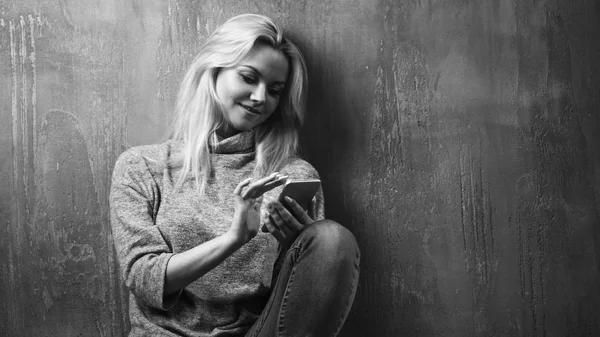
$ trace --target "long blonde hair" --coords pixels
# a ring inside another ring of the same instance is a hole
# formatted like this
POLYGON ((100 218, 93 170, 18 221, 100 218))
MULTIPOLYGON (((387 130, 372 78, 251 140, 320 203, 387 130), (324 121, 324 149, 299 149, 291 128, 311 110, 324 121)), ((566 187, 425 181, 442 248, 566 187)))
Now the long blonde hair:
POLYGON ((221 69, 235 66, 241 62, 257 43, 265 44, 283 53, 289 62, 289 66, 287 82, 275 112, 264 122, 253 130, 256 148, 256 160, 255 175, 267 175, 280 169, 288 159, 296 155, 299 146, 298 129, 303 124, 307 82, 306 65, 300 50, 288 39, 284 37, 282 29, 270 18, 254 14, 244 14, 232 18, 216 29, 204 43, 184 76, 179 89, 175 110, 176 115, 172 127, 171 138, 183 141, 184 146, 181 152, 172 157, 168 163, 169 167, 181 167, 181 174, 176 182, 176 188, 180 188, 190 176, 194 178, 200 194, 204 194, 205 188, 212 172, 212 166, 210 158, 210 144, 217 144, 216 130, 225 122, 220 101, 216 94, 215 83, 216 77, 221 69))

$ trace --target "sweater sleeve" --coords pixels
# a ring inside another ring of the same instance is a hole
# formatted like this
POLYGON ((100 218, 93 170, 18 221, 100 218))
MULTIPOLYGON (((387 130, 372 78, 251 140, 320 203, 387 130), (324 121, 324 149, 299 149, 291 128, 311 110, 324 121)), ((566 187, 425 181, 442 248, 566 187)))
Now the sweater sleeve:
POLYGON ((318 190, 309 207, 308 212, 307 212, 312 219, 316 221, 325 219, 325 214, 324 199, 322 187, 321 185, 318 190))
POLYGON ((167 263, 173 254, 155 223, 155 214, 157 209, 159 194, 158 187, 153 178, 143 157, 134 149, 130 149, 122 154, 117 161, 113 172, 110 195, 110 208, 111 226, 114 243, 125 285, 140 303, 147 306, 167 311, 177 300, 180 293, 163 297, 167 263))

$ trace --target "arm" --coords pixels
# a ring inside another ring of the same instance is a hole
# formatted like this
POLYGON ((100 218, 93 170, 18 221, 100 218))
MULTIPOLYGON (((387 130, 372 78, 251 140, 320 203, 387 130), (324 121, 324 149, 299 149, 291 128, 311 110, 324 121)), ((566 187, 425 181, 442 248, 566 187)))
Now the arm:
POLYGON ((182 253, 174 254, 164 240, 154 221, 154 215, 157 210, 157 198, 160 194, 157 186, 147 167, 144 159, 134 151, 129 151, 121 155, 115 166, 110 193, 111 225, 115 245, 126 286, 138 300, 148 306, 166 311, 177 301, 180 290, 218 265, 253 237, 257 233, 259 220, 258 211, 262 199, 256 200, 263 192, 279 185, 285 181, 285 177, 275 174, 250 184, 250 178, 241 183, 234 192, 235 206, 234 220, 229 231, 223 235, 182 253), (244 187, 248 188, 242 193, 244 187))
POLYGON ((164 292, 165 296, 177 293, 178 291, 213 269, 234 252, 246 243, 229 231, 222 235, 184 252, 173 255, 167 265, 164 292))
POLYGON ((250 185, 250 179, 241 182, 234 191, 233 196, 235 203, 235 211, 232 224, 229 230, 224 234, 182 253, 175 254, 168 262, 164 290, 165 295, 174 294, 218 265, 257 234, 260 219, 259 212, 262 199, 262 193, 283 183, 287 177, 275 173, 250 185), (246 191, 242 190, 247 187, 246 191))
POLYGON ((166 266, 173 254, 155 223, 155 215, 158 210, 160 191, 149 170, 146 162, 140 153, 135 149, 131 149, 120 155, 113 171, 110 195, 110 219, 112 234, 120 268, 125 285, 140 303, 149 307, 163 310, 167 310, 177 301, 177 296, 166 298, 163 293, 166 266))

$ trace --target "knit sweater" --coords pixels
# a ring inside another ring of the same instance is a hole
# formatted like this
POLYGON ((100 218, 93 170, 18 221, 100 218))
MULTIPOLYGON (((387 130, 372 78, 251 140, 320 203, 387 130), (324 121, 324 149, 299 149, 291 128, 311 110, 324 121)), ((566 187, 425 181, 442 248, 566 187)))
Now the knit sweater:
MULTIPOLYGON (((129 313, 131 325, 129 336, 243 336, 260 314, 269 297, 274 267, 278 254, 278 243, 271 234, 259 231, 257 235, 219 265, 174 295, 163 296, 167 262, 175 253, 183 252, 225 233, 231 225, 234 212, 233 190, 240 181, 252 176, 256 164, 253 132, 246 131, 220 141, 217 146, 212 146, 213 177, 207 183, 205 195, 199 196, 193 178, 189 178, 180 190, 174 191, 175 182, 181 173, 179 169, 168 168, 162 163, 182 149, 182 143, 171 140, 161 144, 134 147, 121 154, 116 163, 113 174, 110 195, 111 225, 115 247, 125 284, 129 291, 129 313)), ((319 179, 316 170, 304 160, 295 159, 279 171, 293 179, 319 179)), ((316 221, 324 217, 323 191, 319 189, 316 198, 308 212, 316 221)), ((283 187, 279 187, 264 194, 275 199, 283 187)))

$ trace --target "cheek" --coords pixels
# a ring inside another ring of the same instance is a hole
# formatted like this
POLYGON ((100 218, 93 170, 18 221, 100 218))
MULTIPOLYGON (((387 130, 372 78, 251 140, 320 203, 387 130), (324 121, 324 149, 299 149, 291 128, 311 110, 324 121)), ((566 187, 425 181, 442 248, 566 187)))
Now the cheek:
POLYGON ((270 98, 267 103, 268 105, 269 110, 271 114, 275 111, 279 103, 279 98, 270 98))
POLYGON ((216 82, 215 89, 217 97, 222 101, 226 101, 225 100, 227 97, 227 90, 225 90, 226 86, 224 82, 224 79, 220 78, 218 78, 216 82))
POLYGON ((216 93, 220 100, 226 104, 232 102, 227 102, 236 98, 238 94, 239 89, 239 85, 235 81, 234 75, 227 72, 222 74, 217 78, 216 85, 216 93))
POLYGON ((261 123, 265 121, 271 116, 274 114, 276 109, 277 109, 279 101, 278 99, 272 99, 267 102, 268 106, 268 113, 262 118, 261 119, 261 123))

